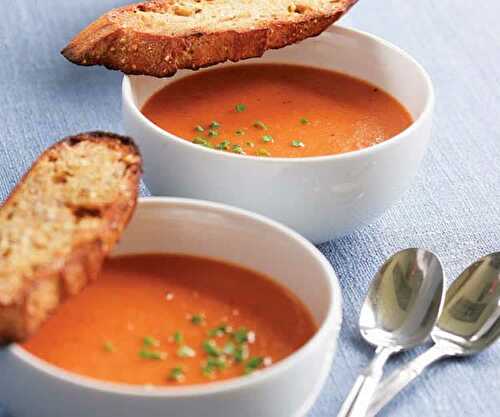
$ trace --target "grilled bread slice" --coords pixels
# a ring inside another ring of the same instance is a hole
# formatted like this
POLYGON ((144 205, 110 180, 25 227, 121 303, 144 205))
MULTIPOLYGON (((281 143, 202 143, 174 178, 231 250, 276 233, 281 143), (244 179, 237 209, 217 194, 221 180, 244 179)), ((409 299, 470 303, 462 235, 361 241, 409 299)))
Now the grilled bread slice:
POLYGON ((344 14, 358 0, 153 0, 112 10, 101 17, 76 36, 61 53, 69 60, 79 65, 103 65, 111 69, 116 69, 128 74, 138 74, 165 77, 173 75, 178 69, 197 69, 230 60, 237 61, 247 58, 262 56, 266 50, 279 48, 319 34, 344 14))
POLYGON ((0 344, 23 340, 36 330, 39 326, 65 298, 79 292, 89 282, 97 277, 104 258, 110 251, 120 236, 135 208, 141 171, 141 157, 136 147, 130 139, 109 133, 93 132, 67 138, 56 144, 42 154, 14 190, 0 209, 0 344))

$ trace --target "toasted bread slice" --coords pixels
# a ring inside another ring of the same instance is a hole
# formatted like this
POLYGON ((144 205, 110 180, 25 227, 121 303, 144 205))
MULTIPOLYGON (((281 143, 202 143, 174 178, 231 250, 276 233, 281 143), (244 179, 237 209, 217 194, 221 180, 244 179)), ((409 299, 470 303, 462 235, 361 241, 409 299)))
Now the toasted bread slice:
POLYGON ((165 77, 173 75, 178 69, 197 69, 230 60, 237 61, 247 58, 262 56, 266 50, 279 48, 319 34, 344 14, 358 0, 153 0, 112 10, 98 19, 76 36, 61 53, 69 60, 79 65, 103 65, 111 69, 116 69, 128 74, 138 74, 165 77))
POLYGON ((56 144, 43 153, 20 182, 0 209, 0 345, 12 341, 21 341, 30 335, 66 297, 78 293, 90 281, 97 277, 104 258, 110 251, 120 236, 135 208, 141 171, 141 157, 131 139, 107 133, 92 132, 67 138, 56 144))

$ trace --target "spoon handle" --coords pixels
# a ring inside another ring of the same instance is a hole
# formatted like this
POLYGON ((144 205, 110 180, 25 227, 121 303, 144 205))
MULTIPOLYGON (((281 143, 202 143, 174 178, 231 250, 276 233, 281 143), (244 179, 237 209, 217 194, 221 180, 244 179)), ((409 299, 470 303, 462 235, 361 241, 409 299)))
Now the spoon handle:
POLYGON ((367 411, 371 403, 372 398, 383 375, 383 368, 389 356, 396 351, 390 348, 378 348, 373 359, 369 365, 357 379, 336 417, 365 417, 367 411))
POLYGON ((416 378, 428 366, 434 362, 449 355, 435 344, 432 347, 405 365, 393 372, 380 383, 376 393, 373 398, 366 415, 368 417, 373 417, 402 390, 416 378))

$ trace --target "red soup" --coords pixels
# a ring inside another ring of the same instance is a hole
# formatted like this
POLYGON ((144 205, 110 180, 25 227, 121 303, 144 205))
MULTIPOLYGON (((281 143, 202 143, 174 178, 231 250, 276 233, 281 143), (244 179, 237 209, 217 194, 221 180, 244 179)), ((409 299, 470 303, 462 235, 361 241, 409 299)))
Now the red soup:
POLYGON ((102 380, 132 384, 171 385, 196 384, 236 377, 254 372, 281 360, 303 346, 317 330, 309 310, 289 291, 268 278, 245 268, 208 259, 176 255, 139 255, 112 258, 106 262, 100 278, 61 307, 23 347, 44 360, 69 371, 102 380))

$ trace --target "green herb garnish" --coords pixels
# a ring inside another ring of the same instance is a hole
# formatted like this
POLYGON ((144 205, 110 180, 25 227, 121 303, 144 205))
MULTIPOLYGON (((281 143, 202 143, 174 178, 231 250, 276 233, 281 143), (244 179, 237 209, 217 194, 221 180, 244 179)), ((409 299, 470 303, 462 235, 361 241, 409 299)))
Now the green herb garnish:
POLYGON ((208 358, 207 363, 208 365, 220 370, 220 369, 224 369, 226 366, 226 362, 225 358, 221 357, 216 358, 212 357, 213 358, 208 358))
POLYGON ((275 141, 274 140, 272 136, 270 135, 266 135, 262 136, 262 138, 263 142, 267 143, 271 143, 275 141))
POLYGON ((212 377, 215 371, 225 369, 226 367, 226 362, 224 358, 222 357, 212 357, 207 359, 206 363, 202 367, 202 371, 204 375, 208 377, 212 377))
POLYGON ((191 358, 195 356, 196 356, 196 351, 190 347, 186 345, 182 345, 177 351, 177 356, 181 357, 182 358, 191 358))
POLYGON ((169 380, 178 382, 184 379, 184 375, 185 376, 183 368, 179 366, 173 367, 170 371, 168 378, 169 380))
POLYGON ((262 121, 258 120, 254 122, 253 126, 259 129, 266 130, 268 129, 267 125, 265 125, 262 121))
POLYGON ((111 353, 115 351, 115 348, 112 342, 110 341, 105 341, 103 344, 103 349, 107 352, 111 353))
POLYGON ((249 351, 248 346, 247 344, 243 344, 241 345, 236 347, 233 356, 236 362, 239 363, 243 362, 245 360, 249 357, 249 351))
POLYGON ((203 138, 197 137, 193 140, 193 143, 199 145, 209 148, 213 148, 213 145, 207 140, 203 138))
POLYGON ((232 342, 227 342, 229 343, 226 343, 222 351, 224 354, 232 356, 235 354, 236 347, 235 346, 232 342))
POLYGON ((233 144, 232 151, 233 153, 242 154, 244 155, 245 153, 242 148, 241 145, 235 144, 234 146, 233 144))
POLYGON ((200 132, 204 132, 205 129, 200 125, 197 125, 194 129, 195 131, 200 132))
POLYGON ((208 132, 208 136, 212 137, 216 137, 220 134, 219 133, 218 131, 214 129, 210 129, 208 132))
POLYGON ((226 324, 222 324, 210 330, 209 329, 208 335, 211 337, 221 336, 225 334, 228 330, 228 326, 226 324))
POLYGON ((239 103, 241 104, 237 104, 235 107, 236 112, 241 113, 239 112, 244 112, 246 109, 246 105, 239 103))
POLYGON ((298 140, 294 140, 291 142, 291 146, 299 148, 300 147, 305 147, 305 145, 302 141, 298 140))
POLYGON ((268 150, 264 149, 259 149, 257 152, 257 154, 258 156, 269 157, 271 156, 271 154, 268 150))
POLYGON ((239 344, 244 343, 249 341, 249 330, 244 327, 242 327, 233 332, 233 336, 234 340, 239 344))
POLYGON ((229 140, 224 140, 223 142, 219 143, 216 147, 217 149, 222 150, 229 150, 230 142, 229 140))
POLYGON ((204 323, 204 319, 203 315, 199 314, 194 314, 193 316, 192 314, 191 320, 192 324, 197 325, 201 325, 204 323))
POLYGON ((144 349, 139 352, 139 356, 143 359, 152 360, 165 360, 167 356, 166 352, 153 351, 145 349, 144 349))
POLYGON ((145 336, 143 340, 143 346, 146 347, 156 347, 160 346, 160 341, 157 339, 151 336, 145 336))
POLYGON ((306 125, 309 124, 309 120, 307 118, 303 117, 300 118, 300 122, 302 125, 306 125))
POLYGON ((212 121, 210 125, 208 126, 212 129, 217 129, 221 126, 220 125, 217 121, 212 121))
POLYGON ((215 341, 211 339, 207 340, 205 340, 202 345, 204 351, 210 356, 217 357, 221 355, 221 351, 218 347, 215 341))
POLYGON ((251 357, 245 364, 245 374, 251 374, 263 365, 264 359, 261 357, 251 357))
POLYGON ((184 338, 183 334, 179 331, 178 330, 174 332, 173 338, 174 342, 179 345, 183 343, 184 339, 184 338))

